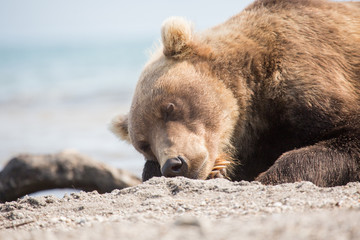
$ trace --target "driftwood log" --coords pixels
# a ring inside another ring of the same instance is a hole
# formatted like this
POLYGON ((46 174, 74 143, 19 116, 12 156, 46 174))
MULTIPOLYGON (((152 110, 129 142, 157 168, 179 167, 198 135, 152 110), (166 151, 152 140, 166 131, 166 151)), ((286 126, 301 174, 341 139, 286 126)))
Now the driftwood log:
POLYGON ((69 151, 57 154, 39 155, 33 155, 25 154, 19 155, 11 159, 0 173, 0 202, 11 201, 30 193, 37 192, 37 191, 58 188, 72 188, 87 191, 91 191, 96 190, 100 193, 110 192, 115 189, 120 189, 136 185, 142 182, 140 179, 127 171, 115 168, 93 160, 78 153, 69 151))

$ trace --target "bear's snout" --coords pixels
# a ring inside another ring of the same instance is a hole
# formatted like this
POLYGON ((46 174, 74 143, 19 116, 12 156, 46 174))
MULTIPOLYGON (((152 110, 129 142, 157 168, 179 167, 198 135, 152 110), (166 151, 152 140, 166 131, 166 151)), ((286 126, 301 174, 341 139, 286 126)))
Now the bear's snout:
POLYGON ((171 158, 167 160, 161 169, 162 175, 166 177, 170 177, 183 176, 187 173, 188 167, 186 161, 180 156, 179 156, 175 158, 171 158))

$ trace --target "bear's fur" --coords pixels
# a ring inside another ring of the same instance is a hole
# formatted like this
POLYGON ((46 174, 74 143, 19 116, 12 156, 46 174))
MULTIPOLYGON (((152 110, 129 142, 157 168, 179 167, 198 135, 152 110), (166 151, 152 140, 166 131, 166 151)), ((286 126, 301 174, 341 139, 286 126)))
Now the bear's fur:
POLYGON ((241 12, 224 23, 201 33, 195 33, 191 23, 181 18, 169 18, 162 26, 162 49, 154 54, 145 68, 138 82, 129 115, 115 118, 111 129, 119 136, 131 142, 146 158, 142 180, 161 175, 168 159, 179 158, 186 166, 180 175, 201 179, 226 176, 233 180, 256 180, 266 184, 274 184, 298 181, 311 181, 320 186, 334 186, 360 180, 360 2, 330 2, 323 0, 258 0, 241 12))

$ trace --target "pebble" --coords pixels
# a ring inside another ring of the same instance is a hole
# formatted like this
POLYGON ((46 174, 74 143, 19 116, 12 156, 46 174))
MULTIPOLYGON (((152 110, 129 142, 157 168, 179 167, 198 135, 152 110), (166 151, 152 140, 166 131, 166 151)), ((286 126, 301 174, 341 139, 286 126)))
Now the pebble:
POLYGON ((45 196, 45 202, 48 203, 53 203, 57 201, 55 200, 57 200, 55 196, 51 195, 49 196, 45 196))
POLYGON ((112 193, 110 194, 114 195, 118 195, 120 191, 119 189, 116 189, 110 192, 112 193))
POLYGON ((76 220, 75 218, 75 223, 80 225, 84 225, 86 223, 86 219, 84 218, 77 218, 76 220))
POLYGON ((38 207, 42 206, 46 206, 46 203, 42 197, 38 198, 26 196, 24 198, 20 200, 21 205, 23 203, 27 203, 33 207, 37 208, 38 207))
POLYGON ((85 209, 85 207, 84 206, 80 206, 80 207, 73 209, 76 211, 81 211, 85 209))
POLYGON ((199 220, 195 217, 187 215, 179 217, 178 217, 173 224, 176 226, 192 226, 201 227, 201 224, 199 220))
POLYGON ((68 223, 72 221, 70 219, 63 216, 60 216, 59 219, 59 221, 68 223))
POLYGON ((178 207, 176 210, 177 213, 184 213, 185 211, 185 209, 181 207, 178 207))
POLYGON ((80 199, 80 194, 76 193, 71 193, 71 196, 75 199, 80 199))
POLYGON ((360 182, 347 188, 339 187, 330 192, 327 188, 323 191, 310 183, 286 184, 279 186, 264 186, 246 182, 234 183, 222 181, 194 181, 173 178, 171 186, 178 185, 184 189, 180 194, 173 196, 167 187, 165 179, 157 180, 152 180, 153 186, 146 183, 124 191, 114 191, 110 194, 99 195, 95 192, 71 194, 69 202, 49 197, 36 197, 37 202, 27 198, 15 202, 0 204, 1 216, 9 226, 18 222, 26 223, 28 219, 34 219, 34 223, 21 225, 19 229, 31 230, 38 226, 50 229, 69 228, 98 225, 102 222, 115 222, 120 225, 125 222, 137 224, 148 223, 170 223, 170 229, 174 228, 181 233, 185 231, 184 227, 195 228, 197 232, 201 226, 206 230, 207 226, 202 222, 204 218, 209 221, 217 223, 218 219, 231 219, 235 218, 244 221, 256 216, 270 216, 276 214, 283 217, 285 212, 297 214, 306 210, 335 209, 339 212, 343 209, 360 209, 360 182), (43 207, 35 209, 31 204, 36 204, 43 201, 48 203, 53 200, 57 202, 53 204, 47 204, 43 207), (219 185, 216 191, 211 190, 215 184, 219 185), (13 219, 22 219, 17 221, 5 218, 8 216, 13 219), (113 197, 121 192, 121 197, 113 197), (197 191, 200 185, 203 192, 197 191), (156 195, 160 196, 157 198, 148 198, 156 195), (82 201, 75 200, 78 196, 82 201), (302 190, 308 191, 305 195, 302 190), (260 191, 263 187, 266 191, 260 191), (233 193, 227 193, 228 190, 233 193))
POLYGON ((25 217, 23 213, 19 212, 18 212, 13 211, 9 213, 6 217, 6 218, 10 220, 23 219, 25 217))

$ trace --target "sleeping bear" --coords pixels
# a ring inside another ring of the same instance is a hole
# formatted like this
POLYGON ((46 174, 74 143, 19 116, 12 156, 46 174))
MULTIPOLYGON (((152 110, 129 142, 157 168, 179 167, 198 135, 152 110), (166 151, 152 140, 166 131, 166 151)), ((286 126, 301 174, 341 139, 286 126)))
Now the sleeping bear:
POLYGON ((139 78, 129 113, 114 118, 111 129, 116 135, 132 144, 146 159, 143 175, 144 181, 154 176, 176 177, 182 176, 194 179, 204 179, 224 177, 233 180, 259 181, 264 184, 276 184, 299 181, 310 181, 319 186, 334 186, 360 180, 360 2, 331 2, 323 0, 258 0, 224 23, 202 32, 194 32, 192 23, 180 17, 171 17, 164 22, 161 30, 162 46, 154 52, 139 78))

